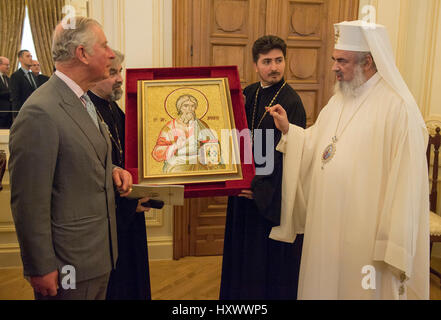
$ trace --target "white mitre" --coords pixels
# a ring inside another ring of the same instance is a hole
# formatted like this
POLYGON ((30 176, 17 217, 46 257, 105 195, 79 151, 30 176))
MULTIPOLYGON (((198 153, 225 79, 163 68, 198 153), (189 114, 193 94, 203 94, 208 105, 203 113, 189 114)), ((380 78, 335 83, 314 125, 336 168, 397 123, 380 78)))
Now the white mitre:
POLYGON ((406 104, 409 116, 416 120, 422 128, 426 129, 426 126, 416 102, 407 85, 401 75, 396 65, 391 43, 386 29, 383 25, 368 23, 365 21, 357 20, 355 21, 345 21, 334 25, 335 31, 335 49, 347 51, 364 52, 370 52, 376 64, 378 72, 383 79, 402 97, 406 104))
POLYGON ((340 23, 334 25, 335 31, 335 49, 347 51, 364 52, 369 52, 370 50, 369 46, 363 34, 361 27, 366 27, 367 23, 362 21, 357 21, 347 22, 347 21, 340 23))

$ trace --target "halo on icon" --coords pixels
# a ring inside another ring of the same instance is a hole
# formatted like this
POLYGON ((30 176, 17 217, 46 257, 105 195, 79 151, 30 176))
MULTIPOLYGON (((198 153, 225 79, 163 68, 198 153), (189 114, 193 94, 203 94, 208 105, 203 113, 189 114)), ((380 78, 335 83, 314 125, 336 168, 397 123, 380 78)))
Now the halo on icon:
POLYGON ((176 106, 176 103, 179 98, 184 95, 190 95, 194 97, 198 102, 198 106, 196 110, 196 115, 198 119, 202 119, 206 115, 208 111, 209 103, 207 97, 200 91, 196 89, 192 88, 187 88, 179 88, 171 92, 166 98, 164 103, 164 107, 168 115, 173 119, 178 118, 178 114, 176 106))

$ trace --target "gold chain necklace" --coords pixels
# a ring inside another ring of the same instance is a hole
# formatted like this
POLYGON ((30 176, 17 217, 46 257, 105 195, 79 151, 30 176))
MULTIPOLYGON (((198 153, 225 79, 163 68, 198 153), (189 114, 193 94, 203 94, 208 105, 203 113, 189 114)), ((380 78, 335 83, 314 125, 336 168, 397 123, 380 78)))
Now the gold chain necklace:
POLYGON ((252 138, 251 140, 253 144, 254 142, 254 129, 259 129, 260 126, 263 120, 266 116, 268 113, 268 112, 267 108, 271 107, 274 102, 283 88, 284 88, 287 83, 285 81, 273 98, 267 107, 265 107, 265 111, 256 128, 254 128, 255 118, 257 106, 257 101, 258 95, 260 91, 261 86, 259 84, 259 87, 257 91, 255 96, 253 110, 252 123, 252 127, 251 132, 252 138))
MULTIPOLYGON (((123 155, 123 151, 117 126, 115 122, 114 123, 114 128, 117 136, 116 139, 114 137, 110 131, 109 127, 108 127, 98 109, 97 107, 96 109, 97 113, 102 123, 106 129, 111 139, 117 147, 118 149, 119 159, 119 164, 122 165, 123 155)), ((111 109, 110 102, 109 104, 109 109, 111 109)))

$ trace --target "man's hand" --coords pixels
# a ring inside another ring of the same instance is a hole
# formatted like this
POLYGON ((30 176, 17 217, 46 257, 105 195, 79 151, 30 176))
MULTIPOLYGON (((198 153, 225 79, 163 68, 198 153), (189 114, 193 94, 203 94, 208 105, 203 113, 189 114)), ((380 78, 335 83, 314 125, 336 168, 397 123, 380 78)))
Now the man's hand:
POLYGON ((58 270, 56 270, 44 276, 38 276, 30 277, 30 281, 31 285, 37 293, 39 293, 44 296, 55 296, 57 295, 58 285, 58 270))
POLYGON ((253 192, 250 190, 242 190, 240 194, 239 193, 239 197, 243 197, 248 199, 250 200, 254 199, 253 196, 253 192))
POLYGON ((186 146, 187 142, 187 138, 186 140, 185 136, 181 136, 177 139, 176 144, 178 149, 180 149, 186 146))
POLYGON ((142 206, 142 203, 144 203, 150 200, 150 198, 146 197, 138 200, 138 205, 136 209, 136 212, 139 213, 149 211, 151 209, 150 207, 146 207, 142 206))
POLYGON ((129 195, 131 193, 132 189, 132 185, 133 183, 131 174, 127 171, 123 169, 117 167, 115 168, 114 168, 112 173, 113 177, 113 181, 121 197, 125 197, 129 195))
POLYGON ((278 104, 272 107, 266 109, 274 119, 275 124, 278 129, 284 134, 287 134, 289 130, 289 123, 286 112, 282 106, 278 104))

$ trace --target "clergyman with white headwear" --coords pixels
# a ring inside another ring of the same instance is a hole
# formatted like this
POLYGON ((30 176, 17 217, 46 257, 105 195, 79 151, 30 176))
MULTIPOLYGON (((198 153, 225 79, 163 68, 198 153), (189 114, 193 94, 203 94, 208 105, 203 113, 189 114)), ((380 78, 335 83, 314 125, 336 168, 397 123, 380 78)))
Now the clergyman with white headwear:
POLYGON ((297 234, 305 234, 298 292, 299 299, 429 299, 429 191, 425 153, 428 136, 424 121, 414 99, 396 67, 387 31, 383 26, 357 21, 335 24, 336 42, 333 58, 337 81, 335 94, 320 114, 314 126, 305 130, 288 123, 283 107, 275 106, 269 110, 278 128, 284 135, 277 149, 284 153, 283 201, 281 225, 273 229, 270 237, 277 241, 293 242, 297 234))

